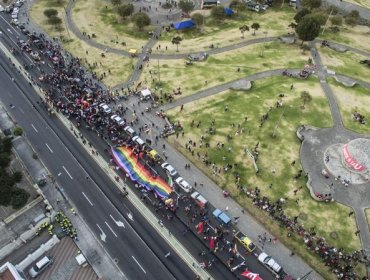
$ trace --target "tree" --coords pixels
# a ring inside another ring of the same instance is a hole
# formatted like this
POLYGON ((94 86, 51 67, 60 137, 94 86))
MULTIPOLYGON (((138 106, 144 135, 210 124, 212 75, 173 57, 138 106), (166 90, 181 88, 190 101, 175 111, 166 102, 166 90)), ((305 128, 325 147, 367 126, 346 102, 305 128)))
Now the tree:
POLYGON ((229 3, 229 8, 230 8, 237 11, 237 12, 241 12, 246 10, 246 4, 239 0, 231 0, 230 5, 229 3))
POLYGON ((149 16, 145 13, 140 12, 135 14, 134 13, 133 20, 134 22, 137 27, 141 30, 146 26, 150 25, 151 22, 149 16))
POLYGON ((294 19, 298 24, 302 19, 302 18, 306 16, 306 15, 310 13, 310 11, 306 8, 302 8, 299 12, 298 11, 294 17, 294 19))
POLYGON ((352 10, 345 18, 345 23, 351 26, 355 26, 358 22, 359 16, 359 12, 355 10, 352 10))
POLYGON ((196 24, 198 26, 202 25, 204 22, 204 16, 202 14, 198 13, 194 13, 191 17, 191 18, 196 24))
POLYGON ((21 136, 23 133, 23 129, 21 127, 17 126, 13 129, 13 134, 16 136, 21 136))
POLYGON ((320 30, 320 24, 316 18, 314 17, 304 17, 299 23, 296 29, 296 33, 298 34, 299 39, 303 40, 302 41, 302 46, 305 41, 311 41, 315 39, 319 34, 320 30))
POLYGON ((49 18, 53 16, 57 16, 58 15, 58 11, 55 9, 45 9, 47 10, 43 10, 45 11, 43 12, 46 17, 49 18))
POLYGON ((28 199, 30 195, 24 189, 18 188, 14 188, 11 194, 11 204, 13 208, 18 209, 26 205, 28 199))
POLYGON ((219 19, 219 20, 224 18, 225 16, 225 11, 223 6, 214 6, 213 8, 212 6, 211 12, 211 16, 215 18, 215 19, 219 19))
POLYGON ((306 104, 310 102, 312 100, 312 96, 310 95, 308 91, 302 91, 300 96, 302 100, 302 109, 304 109, 306 104))
POLYGON ((3 152, 1 153, 0 154, 0 170, 3 169, 4 169, 9 165, 10 161, 10 155, 7 153, 3 152))
POLYGON ((331 17, 330 22, 331 20, 331 24, 337 26, 341 26, 343 23, 343 17, 339 15, 334 15, 336 16, 331 17))
POLYGON ((187 14, 193 10, 194 8, 195 7, 193 2, 191 1, 184 0, 180 0, 178 3, 178 7, 185 13, 187 14))
POLYGON ((257 31, 260 27, 260 24, 258 23, 253 23, 251 26, 252 29, 254 29, 254 31, 253 35, 256 35, 256 29, 257 31))
POLYGON ((118 6, 117 10, 117 14, 123 19, 131 15, 134 11, 134 7, 132 3, 127 3, 129 4, 126 4, 118 6))
POLYGON ((244 25, 242 26, 240 26, 239 29, 242 35, 243 40, 244 38, 244 34, 245 32, 250 30, 249 27, 250 26, 244 25))
POLYGON ((312 9, 319 8, 321 6, 322 2, 321 0, 302 0, 302 6, 308 8, 312 10, 312 9))
POLYGON ((61 18, 60 18, 56 16, 53 16, 49 18, 48 21, 49 24, 56 26, 60 25, 62 22, 61 18))
POLYGON ((111 2, 113 6, 117 6, 121 5, 121 0, 111 0, 111 2))
POLYGON ((171 42, 173 43, 171 44, 176 44, 177 48, 176 52, 177 51, 178 53, 179 49, 178 51, 178 45, 181 43, 182 39, 180 36, 175 36, 177 37, 173 37, 171 42))
POLYGON ((325 24, 327 20, 328 15, 324 12, 320 11, 321 12, 310 13, 312 14, 307 15, 307 17, 313 17, 317 19, 321 26, 325 25, 325 24))
POLYGON ((17 171, 12 174, 12 179, 14 184, 17 183, 21 182, 23 176, 22 173, 23 172, 17 171))

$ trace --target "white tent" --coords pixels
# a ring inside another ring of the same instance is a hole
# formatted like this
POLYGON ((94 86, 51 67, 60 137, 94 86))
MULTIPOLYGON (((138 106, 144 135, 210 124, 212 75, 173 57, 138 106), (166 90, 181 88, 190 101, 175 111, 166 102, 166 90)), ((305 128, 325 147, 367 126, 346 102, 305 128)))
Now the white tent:
POLYGON ((143 90, 140 92, 141 99, 144 100, 149 99, 151 96, 151 91, 147 88, 143 90))

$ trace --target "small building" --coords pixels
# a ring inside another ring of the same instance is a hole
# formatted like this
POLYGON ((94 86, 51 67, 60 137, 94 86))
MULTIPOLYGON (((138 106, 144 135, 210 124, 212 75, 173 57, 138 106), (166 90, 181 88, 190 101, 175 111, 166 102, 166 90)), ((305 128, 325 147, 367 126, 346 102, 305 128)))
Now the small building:
POLYGON ((151 91, 147 88, 145 89, 140 91, 140 98, 142 101, 149 100, 151 97, 151 91))

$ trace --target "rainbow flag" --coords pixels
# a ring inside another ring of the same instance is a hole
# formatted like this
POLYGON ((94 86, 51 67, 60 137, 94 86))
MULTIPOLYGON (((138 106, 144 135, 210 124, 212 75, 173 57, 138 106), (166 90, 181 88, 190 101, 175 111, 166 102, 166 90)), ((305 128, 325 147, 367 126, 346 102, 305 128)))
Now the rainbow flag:
POLYGON ((124 147, 111 147, 111 151, 113 159, 118 166, 126 172, 131 180, 136 182, 144 187, 148 190, 154 190, 155 194, 162 198, 168 198, 173 191, 173 190, 162 178, 158 176, 154 178, 151 174, 138 160, 137 156, 133 153, 132 149, 122 146, 124 147))

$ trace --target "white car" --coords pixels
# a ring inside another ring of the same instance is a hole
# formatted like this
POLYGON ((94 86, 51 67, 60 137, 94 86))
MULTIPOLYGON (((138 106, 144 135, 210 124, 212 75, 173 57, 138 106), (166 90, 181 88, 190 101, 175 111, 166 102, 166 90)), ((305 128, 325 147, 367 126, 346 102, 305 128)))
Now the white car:
POLYGON ((278 274, 282 272, 283 269, 282 268, 272 257, 263 252, 258 256, 258 260, 273 271, 274 272, 278 274))
POLYGON ((169 163, 165 162, 160 166, 169 174, 169 175, 173 177, 174 176, 178 173, 177 172, 169 163))
POLYGON ((106 104, 105 103, 101 103, 99 106, 99 107, 104 113, 108 114, 112 112, 111 108, 106 104))
POLYGON ((16 13, 17 14, 12 14, 11 17, 13 19, 17 19, 18 18, 18 14, 16 13))
POLYGON ((175 181, 178 186, 185 192, 187 193, 191 192, 193 188, 192 187, 190 184, 181 177, 178 177, 175 181))
POLYGON ((4 7, 0 5, 0 12, 4 12, 5 11, 4 7))
POLYGON ((121 125, 123 126, 125 123, 123 119, 117 115, 112 115, 111 117, 111 121, 112 119, 116 124, 121 125))

